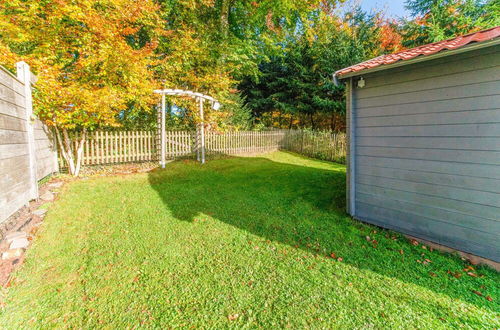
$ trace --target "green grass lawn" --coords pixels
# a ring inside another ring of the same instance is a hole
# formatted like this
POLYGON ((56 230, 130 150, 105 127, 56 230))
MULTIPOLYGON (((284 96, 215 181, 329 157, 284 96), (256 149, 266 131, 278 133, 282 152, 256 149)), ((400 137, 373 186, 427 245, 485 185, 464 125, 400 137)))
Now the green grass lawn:
POLYGON ((168 164, 166 169, 135 175, 93 178, 75 181, 64 187, 60 198, 50 208, 44 223, 27 254, 26 262, 16 273, 10 287, 4 290, 0 328, 36 327, 192 327, 215 328, 238 327, 261 328, 408 327, 438 328, 463 326, 472 327, 499 328, 499 274, 484 266, 464 271, 469 265, 457 257, 443 254, 410 244, 403 236, 352 220, 345 213, 345 166, 309 159, 286 153, 278 152, 256 158, 233 158, 210 161, 203 166, 193 161, 181 161, 168 164))

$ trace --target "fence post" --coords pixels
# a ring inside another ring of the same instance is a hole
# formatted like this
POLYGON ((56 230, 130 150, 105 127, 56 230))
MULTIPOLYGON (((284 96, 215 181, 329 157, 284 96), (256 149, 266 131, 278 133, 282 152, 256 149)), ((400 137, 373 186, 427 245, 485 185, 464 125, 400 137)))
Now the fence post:
POLYGON ((304 151, 304 131, 303 129, 299 132, 301 132, 301 153, 305 152, 304 151))
POLYGON ((39 195, 38 190, 38 186, 36 168, 35 142, 34 133, 34 122, 33 109, 31 85, 33 79, 34 81, 36 76, 32 76, 29 65, 22 61, 16 63, 17 77, 23 84, 25 98, 26 120, 26 127, 28 142, 27 140, 28 148, 29 167, 30 175, 30 199, 37 199, 39 195))
POLYGON ((203 100, 200 96, 199 101, 199 107, 201 123, 200 129, 201 139, 201 163, 204 164, 205 162, 205 142, 204 123, 204 106, 203 108, 204 98, 203 100))
POLYGON ((166 101, 165 94, 162 94, 161 116, 161 153, 160 166, 165 169, 165 163, 166 165, 165 158, 165 144, 166 140, 165 131, 165 125, 166 117, 165 119, 166 101))

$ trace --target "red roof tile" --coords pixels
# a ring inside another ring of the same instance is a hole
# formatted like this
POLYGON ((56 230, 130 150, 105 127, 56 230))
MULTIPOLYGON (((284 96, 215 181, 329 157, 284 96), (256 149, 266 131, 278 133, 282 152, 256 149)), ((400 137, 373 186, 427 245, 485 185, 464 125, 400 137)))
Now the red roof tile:
POLYGON ((500 37, 500 26, 481 31, 458 37, 453 39, 441 41, 402 51, 396 53, 380 56, 369 60, 340 70, 336 72, 336 75, 341 77, 343 75, 354 72, 358 72, 384 65, 392 64, 396 62, 412 59, 418 56, 426 56, 437 53, 444 50, 452 50, 460 48, 474 42, 482 42, 494 39, 500 37))

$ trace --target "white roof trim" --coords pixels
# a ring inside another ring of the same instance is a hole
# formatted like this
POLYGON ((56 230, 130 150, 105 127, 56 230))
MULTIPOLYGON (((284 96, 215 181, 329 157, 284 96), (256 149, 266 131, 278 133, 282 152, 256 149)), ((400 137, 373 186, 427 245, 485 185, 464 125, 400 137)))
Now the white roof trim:
POLYGON ((178 89, 163 89, 161 90, 154 90, 154 93, 165 95, 180 96, 187 96, 197 98, 201 98, 214 102, 218 102, 217 100, 210 96, 201 93, 190 91, 178 89))

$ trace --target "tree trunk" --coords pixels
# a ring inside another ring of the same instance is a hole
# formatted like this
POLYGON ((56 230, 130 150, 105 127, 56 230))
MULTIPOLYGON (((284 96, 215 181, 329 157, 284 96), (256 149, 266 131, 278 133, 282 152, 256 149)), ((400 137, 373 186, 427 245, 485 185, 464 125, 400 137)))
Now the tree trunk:
POLYGON ((220 24, 220 28, 221 32, 224 37, 227 37, 229 28, 229 13, 232 5, 232 1, 230 0, 221 0, 220 24))
POLYGON ((310 117, 311 125, 313 130, 315 129, 314 114, 312 113, 310 113, 310 117))
POLYGON ((62 135, 60 130, 56 126, 55 128, 57 140, 59 145, 59 148, 66 163, 67 164, 69 173, 74 176, 78 176, 81 168, 81 164, 83 155, 83 149, 86 138, 86 129, 84 128, 79 138, 78 144, 76 152, 76 159, 75 156, 75 151, 73 150, 72 143, 66 128, 62 128, 62 135))
POLYGON ((76 165, 75 172, 74 176, 78 176, 81 168, 81 164, 83 159, 83 154, 84 146, 86 138, 86 129, 84 128, 80 137, 80 140, 78 145, 77 152, 76 165))
POLYGON ((289 129, 292 129, 293 121, 293 115, 290 116, 289 129))
POLYGON ((335 112, 332 113, 331 122, 331 130, 334 131, 335 131, 336 127, 336 116, 335 112))

